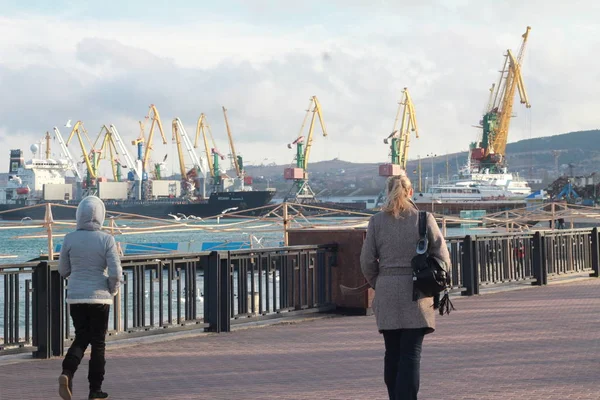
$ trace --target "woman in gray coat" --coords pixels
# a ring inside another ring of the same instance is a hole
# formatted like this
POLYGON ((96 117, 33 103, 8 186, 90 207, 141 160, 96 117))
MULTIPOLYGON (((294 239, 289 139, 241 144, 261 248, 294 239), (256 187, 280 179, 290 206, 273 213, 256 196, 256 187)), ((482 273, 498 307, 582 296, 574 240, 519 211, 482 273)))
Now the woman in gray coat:
POLYGON ((122 270, 118 253, 114 238, 106 232, 100 231, 105 219, 105 206, 100 198, 93 196, 88 196, 79 203, 76 213, 77 230, 66 235, 61 248, 58 271, 63 278, 68 278, 67 291, 67 301, 75 330, 75 338, 62 363, 62 372, 59 378, 59 395, 66 400, 70 400, 72 396, 72 379, 82 359, 87 347, 91 345, 88 377, 90 390, 88 400, 107 399, 109 395, 101 390, 105 372, 105 337, 107 332, 110 307, 122 281, 122 270))
MULTIPOLYGON (((421 351, 424 335, 433 332, 435 328, 435 314, 432 297, 425 297, 420 294, 418 299, 414 302, 411 260, 416 254, 416 244, 419 239, 418 222, 418 210, 411 200, 413 190, 409 178, 404 174, 389 178, 387 185, 388 199, 381 212, 371 217, 360 257, 362 273, 376 293, 372 305, 379 331, 383 334, 385 344, 384 377, 390 400, 416 400, 419 388, 421 351)), ((432 215, 428 214, 427 222, 429 246, 429 253, 450 265, 449 253, 443 237, 432 215)))

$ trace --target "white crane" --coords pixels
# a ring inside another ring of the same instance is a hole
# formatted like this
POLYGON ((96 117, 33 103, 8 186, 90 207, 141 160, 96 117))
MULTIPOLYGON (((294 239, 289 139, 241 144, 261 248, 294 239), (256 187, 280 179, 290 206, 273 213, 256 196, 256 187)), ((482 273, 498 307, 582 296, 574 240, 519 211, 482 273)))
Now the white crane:
MULTIPOLYGON (((73 158, 70 152, 57 127, 53 128, 56 137, 61 147, 61 149, 67 160, 71 169, 75 176, 78 183, 83 181, 82 177, 77 167, 77 164, 73 158)), ((67 124, 70 126, 70 119, 67 124)))
POLYGON ((133 170, 136 180, 142 180, 141 165, 141 160, 134 160, 130 154, 125 146, 123 141, 116 127, 111 124, 109 128, 112 134, 115 143, 118 147, 121 153, 124 157, 127 164, 131 170, 133 170))
POLYGON ((207 170, 202 159, 197 155, 184 127, 180 119, 175 117, 175 121, 186 149, 192 161, 194 167, 199 169, 202 175, 203 180, 202 189, 202 196, 205 197, 205 190, 207 174, 207 170))
POLYGON ((142 187, 141 183, 142 179, 142 160, 134 160, 128 151, 116 127, 112 123, 109 128, 112 135, 115 143, 118 147, 121 153, 124 157, 128 167, 133 171, 134 175, 134 179, 136 186, 136 198, 141 200, 141 193, 142 187))

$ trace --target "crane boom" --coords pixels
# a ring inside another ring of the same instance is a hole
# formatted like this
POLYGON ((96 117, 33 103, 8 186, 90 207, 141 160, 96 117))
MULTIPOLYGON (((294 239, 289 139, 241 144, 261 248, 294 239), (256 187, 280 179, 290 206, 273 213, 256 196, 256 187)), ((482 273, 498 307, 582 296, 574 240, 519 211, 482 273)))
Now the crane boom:
POLYGON ((238 160, 230 128, 225 107, 224 106, 222 107, 227 131, 230 148, 234 164, 236 171, 236 175, 240 178, 243 174, 243 172, 238 160))
POLYGON ((141 159, 137 164, 129 153, 115 125, 111 124, 109 128, 112 134, 112 137, 118 149, 125 159, 126 163, 129 168, 134 174, 134 180, 141 181, 142 177, 142 173, 141 168, 142 168, 141 159))
POLYGON ((211 148, 216 149, 215 143, 210 127, 207 122, 206 117, 204 113, 202 113, 199 118, 197 124, 195 139, 194 144, 194 148, 198 148, 198 142, 200 134, 202 132, 204 146, 208 164, 211 176, 216 177, 215 165, 211 157, 212 152, 207 138, 206 131, 208 131, 213 147, 211 148))
MULTIPOLYGON (((175 130, 181 138, 186 149, 193 163, 193 167, 199 170, 203 177, 202 184, 202 197, 205 197, 206 175, 206 169, 202 161, 198 156, 194 150, 193 146, 185 129, 180 119, 176 117, 173 121, 173 127, 176 128, 175 130)), ((182 161, 182 153, 179 149, 180 155, 180 164, 182 161)), ((185 178, 188 174, 184 174, 182 178, 185 178)))
MULTIPOLYGON (((143 165, 144 171, 147 171, 150 154, 153 148, 153 144, 154 129, 157 125, 163 141, 163 144, 167 144, 167 143, 159 113, 157 109, 154 104, 151 104, 147 116, 144 118, 151 119, 152 121, 150 129, 146 142, 146 146, 143 159, 143 165)), ((143 126, 141 123, 140 125, 143 130, 143 126)))
MULTIPOLYGON (((77 121, 72 130, 70 134, 68 139, 65 144, 68 147, 69 144, 74 135, 76 135, 78 139, 79 144, 83 154, 84 159, 89 175, 91 179, 96 179, 97 175, 94 167, 91 162, 82 137, 82 132, 87 136, 85 129, 81 121, 77 121)), ((89 136, 88 139, 89 142, 89 136)))
POLYGON ((184 155, 181 144, 181 135, 179 131, 179 125, 177 119, 172 120, 172 127, 173 137, 175 140, 177 150, 180 169, 181 179, 185 179, 187 174, 185 166, 184 155))
POLYGON ((194 167, 199 168, 204 177, 206 175, 206 170, 204 165, 194 150, 193 146, 185 129, 180 119, 178 118, 174 118, 177 122, 181 138, 186 149, 193 163, 194 167))
POLYGON ((303 168, 306 170, 308 166, 308 162, 311 149, 312 145, 312 140, 314 129, 314 123, 317 116, 318 116, 320 125, 322 129, 323 136, 326 137, 327 133, 324 123, 320 104, 316 96, 313 96, 309 105, 309 110, 314 103, 314 107, 312 111, 311 123, 310 123, 308 135, 304 152, 303 168))
POLYGON ((62 151, 67 159, 69 163, 70 167, 76 178, 78 182, 82 182, 82 177, 70 152, 57 127, 54 127, 53 129, 62 151))

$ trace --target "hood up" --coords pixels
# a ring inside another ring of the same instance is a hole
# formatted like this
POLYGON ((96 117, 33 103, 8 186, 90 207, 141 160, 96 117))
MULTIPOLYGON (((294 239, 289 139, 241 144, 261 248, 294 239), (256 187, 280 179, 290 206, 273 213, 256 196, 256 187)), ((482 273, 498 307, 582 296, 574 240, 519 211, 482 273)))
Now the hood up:
POLYGON ((95 196, 86 196, 79 204, 76 213, 77 230, 87 230, 91 231, 96 230, 100 230, 105 220, 105 207, 103 201, 99 198, 95 196))

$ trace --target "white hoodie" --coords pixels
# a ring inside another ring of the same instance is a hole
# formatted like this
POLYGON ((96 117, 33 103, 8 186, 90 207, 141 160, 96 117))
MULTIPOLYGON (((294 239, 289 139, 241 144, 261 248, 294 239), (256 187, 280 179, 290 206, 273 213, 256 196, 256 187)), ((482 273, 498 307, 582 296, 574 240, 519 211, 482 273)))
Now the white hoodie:
POLYGON ((61 248, 58 271, 63 278, 68 278, 67 291, 67 303, 74 304, 111 304, 123 279, 120 261, 114 238, 110 235, 100 230, 104 222, 105 216, 105 206, 100 198, 93 196, 88 196, 80 202, 76 212, 77 230, 66 235, 61 248))

